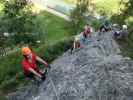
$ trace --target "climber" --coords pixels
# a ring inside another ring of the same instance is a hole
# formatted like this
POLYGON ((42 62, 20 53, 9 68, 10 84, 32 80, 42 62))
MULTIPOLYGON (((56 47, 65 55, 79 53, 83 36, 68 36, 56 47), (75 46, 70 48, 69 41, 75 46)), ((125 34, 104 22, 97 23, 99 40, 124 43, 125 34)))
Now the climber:
POLYGON ((34 79, 39 78, 43 80, 45 80, 46 76, 45 78, 46 71, 44 72, 37 67, 36 61, 43 63, 46 67, 46 68, 50 68, 50 65, 48 63, 38 56, 33 52, 31 50, 29 47, 22 47, 21 51, 22 49, 22 54, 24 57, 24 59, 22 61, 22 66, 24 73, 24 74, 26 77, 34 79))
POLYGON ((73 46, 74 49, 81 48, 83 47, 81 42, 83 38, 83 34, 81 32, 79 35, 75 36, 75 38, 73 46))
POLYGON ((114 30, 113 33, 115 38, 117 39, 126 38, 128 34, 127 25, 122 25, 122 30, 114 30))
POLYGON ((80 40, 81 44, 85 45, 88 44, 88 40, 91 38, 91 34, 93 31, 90 25, 88 24, 87 23, 84 27, 84 29, 81 33, 80 32, 81 36, 80 40))
POLYGON ((93 31, 89 24, 87 24, 84 26, 84 30, 78 35, 76 35, 74 40, 73 45, 71 49, 71 53, 72 55, 72 51, 78 48, 83 48, 86 43, 87 45, 87 41, 90 36, 91 38, 91 32, 93 31))
POLYGON ((84 31, 82 32, 84 37, 86 38, 91 37, 91 34, 93 30, 92 29, 89 24, 86 24, 84 27, 84 31))
POLYGON ((88 24, 84 26, 84 30, 78 35, 75 36, 75 39, 73 45, 73 49, 82 48, 83 48, 83 44, 84 46, 86 41, 90 36, 91 38, 91 34, 92 30, 90 26, 88 25, 90 24, 88 24))
POLYGON ((81 42, 83 39, 83 34, 81 33, 75 36, 73 44, 70 50, 72 55, 73 50, 75 50, 79 48, 83 48, 82 42, 81 42))
POLYGON ((114 31, 113 35, 114 33, 114 38, 119 39, 121 38, 121 34, 120 31, 114 31))
POLYGON ((107 32, 111 30, 111 27, 108 21, 105 21, 100 27, 100 32, 107 32))
POLYGON ((121 34, 122 38, 126 38, 128 36, 128 32, 127 27, 128 29, 127 25, 122 25, 122 27, 121 34))

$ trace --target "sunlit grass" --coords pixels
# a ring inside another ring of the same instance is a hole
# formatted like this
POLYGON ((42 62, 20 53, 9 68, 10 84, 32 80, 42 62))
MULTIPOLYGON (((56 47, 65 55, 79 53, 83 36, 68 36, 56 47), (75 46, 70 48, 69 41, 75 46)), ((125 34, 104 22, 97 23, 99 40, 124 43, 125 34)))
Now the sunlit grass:
POLYGON ((68 33, 67 30, 69 29, 66 29, 66 24, 67 22, 63 19, 53 15, 47 12, 44 12, 44 11, 40 13, 35 20, 40 22, 40 28, 41 28, 43 33, 41 33, 44 37, 47 43, 52 43, 50 42, 58 41, 65 37, 68 37, 68 33))

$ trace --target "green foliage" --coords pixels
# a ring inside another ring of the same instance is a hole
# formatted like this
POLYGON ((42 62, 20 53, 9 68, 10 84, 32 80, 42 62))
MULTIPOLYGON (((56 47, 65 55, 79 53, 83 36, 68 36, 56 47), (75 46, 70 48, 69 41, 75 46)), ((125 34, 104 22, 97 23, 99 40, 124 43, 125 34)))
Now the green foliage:
POLYGON ((96 30, 98 30, 101 24, 100 21, 96 20, 95 20, 91 22, 91 26, 96 30))
POLYGON ((28 0, 8 0, 10 1, 5 1, 4 7, 5 6, 3 10, 4 12, 3 19, 2 17, 3 22, 2 24, 5 28, 6 26, 6 32, 13 33, 28 32, 33 30, 28 29, 30 28, 25 27, 26 24, 26 27, 28 23, 30 27, 31 26, 33 25, 32 22, 32 16, 30 4, 26 1, 28 0))
MULTIPOLYGON (((9 43, 15 44, 18 43, 29 43, 27 42, 34 44, 37 39, 41 41, 42 42, 47 42, 47 43, 52 40, 52 42, 54 42, 61 38, 65 36, 66 37, 68 36, 68 32, 67 32, 65 24, 67 22, 62 19, 52 15, 47 12, 40 12, 40 13, 36 15, 31 13, 31 6, 33 5, 22 4, 25 6, 19 7, 22 9, 16 9, 14 7, 12 8, 13 5, 18 7, 21 6, 16 4, 12 1, 16 1, 15 2, 18 0, 12 0, 9 2, 7 2, 4 4, 9 3, 7 4, 11 6, 7 6, 7 8, 4 8, 4 12, 8 12, 9 14, 4 13, 4 15, 1 15, 0 18, 0 33, 7 32, 15 34, 12 38, 11 36, 11 40, 9 43), (15 9, 15 12, 11 12, 14 10, 15 9), (12 7, 11 8, 11 9, 8 8, 12 7), (53 36, 54 33, 54 38, 53 36), (10 17, 11 16, 13 17, 10 17)), ((21 4, 20 0, 18 2, 18 3, 20 2, 21 4)), ((1 44, 3 44, 2 42, 1 44)))
POLYGON ((38 26, 37 27, 40 31, 40 35, 43 40, 45 39, 47 43, 51 42, 53 43, 65 37, 68 37, 68 32, 66 31, 70 30, 66 28, 66 24, 67 22, 63 19, 53 15, 47 12, 42 11, 44 12, 42 12, 38 15, 37 16, 35 20, 34 19, 35 23, 39 22, 38 23, 37 25, 39 25, 40 25, 40 29, 38 27, 38 26))
POLYGON ((27 36, 26 32, 31 33, 35 30, 35 23, 33 23, 33 18, 36 16, 33 16, 31 9, 32 4, 26 0, 9 0, 7 1, 3 1, 2 7, 3 6, 4 6, 1 12, 2 12, 4 13, 0 14, 0 33, 2 33, 7 32, 11 34, 14 33, 16 34, 12 37, 6 38, 6 40, 1 40, 4 37, 0 38, 0 45, 1 44, 5 45, 4 46, 8 44, 9 44, 13 43, 12 44, 16 43, 19 44, 19 43, 24 41, 24 43, 31 42, 36 42, 32 40, 35 40, 34 36, 30 36, 29 34, 27 36), (13 42, 13 38, 14 40, 16 42, 13 42), (9 41, 7 41, 8 38, 9 41), (23 38, 25 39, 22 39, 23 38))
POLYGON ((1 4, 5 2, 5 0, 0 0, 0 2, 1 4))
MULTIPOLYGON (((128 23, 129 27, 129 33, 127 38, 126 41, 129 45, 129 48, 132 49, 133 47, 132 43, 133 45, 133 27, 132 29, 133 24, 133 20, 128 23)), ((131 52, 132 52, 132 51, 131 50, 131 52)), ((133 55, 132 54, 132 56, 133 56, 133 55)))
POLYGON ((109 17, 113 15, 114 14, 118 13, 120 5, 120 3, 119 5, 120 0, 96 0, 96 5, 95 3, 96 7, 96 11, 102 15, 104 15, 105 17, 105 15, 109 17))
POLYGON ((36 33, 35 35, 30 33, 19 33, 21 34, 16 34, 12 36, 14 39, 14 44, 22 44, 20 43, 27 44, 36 44, 36 40, 37 41, 39 37, 36 33))
MULTIPOLYGON (((68 37, 68 32, 66 31, 70 29, 66 29, 66 21, 64 21, 64 19, 58 17, 51 14, 47 12, 43 12, 45 11, 41 12, 33 18, 32 17, 32 21, 34 25, 29 26, 28 23, 26 27, 30 27, 32 28, 33 26, 32 32, 27 32, 29 31, 25 32, 15 33, 15 35, 11 37, 12 41, 12 44, 21 43, 27 43, 34 44, 36 40, 40 40, 42 42, 47 42, 47 43, 51 42, 55 42, 59 40, 60 39, 62 39, 62 37, 68 37), (54 33, 54 37, 53 35, 54 33)), ((6 29, 4 26, 3 29, 4 27, 6 31, 6 29)), ((1 27, 3 26, 2 24, 1 27)))
POLYGON ((84 16, 87 11, 88 11, 88 7, 89 3, 88 0, 77 0, 76 8, 71 12, 71 14, 70 19, 71 17, 70 27, 74 28, 73 29, 73 33, 75 34, 80 31, 83 24, 85 24, 86 20, 85 22, 84 16))
POLYGON ((133 7, 133 0, 127 0, 129 1, 124 2, 126 1, 121 2, 125 5, 125 9, 122 9, 122 13, 123 12, 122 14, 126 16, 126 18, 132 16, 133 16, 133 9, 132 11, 133 7))
POLYGON ((62 0, 65 2, 71 4, 75 3, 77 0, 62 0))
POLYGON ((0 94, 0 100, 7 100, 7 98, 6 97, 2 95, 2 97, 0 94))
POLYGON ((71 38, 69 39, 64 39, 57 42, 53 44, 49 45, 44 45, 43 47, 43 45, 36 50, 34 51, 38 52, 38 54, 49 62, 51 62, 52 61, 65 51, 69 49, 67 48, 70 48, 72 43, 72 39, 71 38))
POLYGON ((119 9, 120 11, 120 13, 117 13, 113 15, 111 19, 115 22, 119 23, 120 24, 125 24, 126 23, 127 24, 131 22, 129 22, 127 23, 126 21, 133 16, 133 9, 132 11, 133 7, 133 1, 131 0, 126 1, 128 0, 121 0, 120 5, 123 5, 124 7, 119 9))

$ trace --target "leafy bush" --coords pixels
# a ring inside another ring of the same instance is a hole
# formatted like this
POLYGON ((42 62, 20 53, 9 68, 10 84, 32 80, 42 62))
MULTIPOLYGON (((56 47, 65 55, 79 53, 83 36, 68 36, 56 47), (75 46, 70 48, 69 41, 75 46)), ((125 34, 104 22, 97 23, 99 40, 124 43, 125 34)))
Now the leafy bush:
POLYGON ((5 97, 0 95, 0 100, 7 100, 7 98, 5 98, 5 97))
POLYGON ((91 22, 92 27, 96 30, 98 30, 101 24, 100 21, 96 20, 95 20, 91 22))
POLYGON ((31 44, 36 44, 37 39, 38 41, 39 36, 31 34, 32 33, 26 33, 28 34, 24 33, 26 34, 22 33, 23 34, 19 33, 21 34, 16 34, 13 36, 14 40, 15 45, 16 44, 20 44, 22 41, 24 44, 33 43, 31 44))
POLYGON ((72 10, 74 11, 71 12, 70 19, 71 17, 70 27, 72 27, 73 31, 72 33, 75 34, 78 32, 80 32, 83 26, 86 22, 85 18, 84 17, 85 13, 88 11, 88 7, 89 3, 88 0, 77 0, 76 8, 72 10))
POLYGON ((33 16, 32 15, 31 8, 31 4, 26 0, 7 0, 9 1, 5 1, 4 6, 3 12, 4 12, 3 16, 2 20, 3 18, 3 24, 2 24, 5 28, 6 26, 6 31, 10 33, 15 33, 13 32, 18 33, 23 32, 23 33, 28 31, 28 32, 33 30, 31 29, 30 28, 32 27, 29 28, 28 26, 27 28, 27 23, 29 27, 30 25, 31 26, 33 25, 32 20, 33 16))
POLYGON ((120 5, 121 0, 96 0, 95 8, 97 8, 95 10, 101 15, 105 16, 105 15, 109 17, 113 15, 114 14, 118 13, 118 11, 122 5, 120 5))
MULTIPOLYGON (((0 44, 3 44, 4 45, 9 43, 10 45, 10 43, 15 44, 13 43, 18 44, 21 42, 28 43, 29 43, 29 42, 34 44, 36 39, 36 36, 34 36, 31 34, 26 34, 29 33, 34 33, 32 32, 36 31, 35 24, 33 20, 33 18, 35 18, 37 17, 33 15, 32 10, 32 4, 27 0, 5 0, 3 4, 4 7, 3 8, 1 12, 2 12, 4 13, 0 14, 0 33, 8 32, 11 36, 12 34, 10 33, 14 33, 16 34, 12 37, 11 41, 9 41, 5 43, 6 42, 2 43, 0 40, 0 44)), ((5 39, 4 41, 6 41, 5 39)))

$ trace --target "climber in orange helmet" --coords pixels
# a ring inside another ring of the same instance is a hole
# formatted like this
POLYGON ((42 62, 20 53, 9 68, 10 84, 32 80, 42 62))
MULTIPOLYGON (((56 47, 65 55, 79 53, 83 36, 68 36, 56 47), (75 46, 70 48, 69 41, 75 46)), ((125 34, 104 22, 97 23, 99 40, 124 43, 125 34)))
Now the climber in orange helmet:
POLYGON ((23 54, 24 58, 22 61, 22 66, 25 76, 31 78, 39 77, 40 79, 45 80, 46 76, 45 78, 45 73, 37 67, 36 61, 38 61, 42 63, 48 68, 50 68, 50 64, 49 66, 48 63, 44 60, 38 56, 33 52, 31 50, 29 47, 24 47, 20 50, 22 51, 22 56, 23 54))

